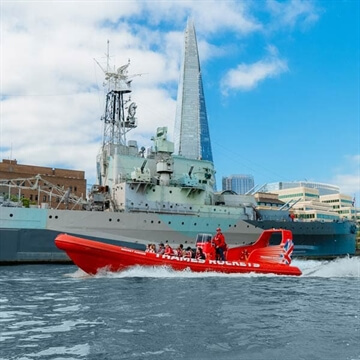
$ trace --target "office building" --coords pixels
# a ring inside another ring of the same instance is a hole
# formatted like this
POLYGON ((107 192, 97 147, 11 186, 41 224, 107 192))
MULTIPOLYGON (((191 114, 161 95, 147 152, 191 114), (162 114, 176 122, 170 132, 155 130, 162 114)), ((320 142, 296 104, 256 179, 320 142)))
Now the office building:
POLYGON ((212 150, 207 117, 200 66, 195 28, 193 22, 189 19, 185 32, 185 38, 183 58, 179 82, 177 101, 177 105, 174 134, 175 154, 189 158, 207 160, 213 162, 212 150))
POLYGON ((311 188, 314 189, 318 189, 320 195, 340 194, 340 190, 338 186, 334 185, 316 182, 302 181, 285 181, 279 182, 269 183, 265 185, 257 191, 270 192, 276 192, 279 190, 291 189, 301 187, 311 188))
POLYGON ((253 188, 254 188, 254 179, 252 175, 243 175, 240 174, 236 175, 232 175, 227 177, 223 177, 222 180, 222 190, 231 190, 237 193, 238 194, 244 194, 246 193, 253 188))

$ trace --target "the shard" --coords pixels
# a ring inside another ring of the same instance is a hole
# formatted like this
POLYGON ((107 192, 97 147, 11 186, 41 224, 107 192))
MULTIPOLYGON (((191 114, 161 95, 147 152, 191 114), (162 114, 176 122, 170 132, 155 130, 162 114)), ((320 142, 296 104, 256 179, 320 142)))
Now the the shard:
POLYGON ((202 81, 197 42, 194 24, 190 19, 187 24, 185 32, 185 37, 183 57, 177 99, 177 109, 176 113, 174 137, 175 149, 176 154, 189 158, 207 160, 213 162, 210 137, 202 81))

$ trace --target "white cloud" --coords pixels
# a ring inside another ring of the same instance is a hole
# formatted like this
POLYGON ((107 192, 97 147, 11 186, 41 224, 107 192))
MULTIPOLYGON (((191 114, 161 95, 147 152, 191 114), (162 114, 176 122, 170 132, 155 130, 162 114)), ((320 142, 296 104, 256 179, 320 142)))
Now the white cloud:
POLYGON ((336 169, 336 173, 331 181, 331 183, 337 184, 340 188, 341 193, 347 194, 356 198, 357 207, 360 207, 360 154, 356 154, 358 155, 345 156, 342 163, 340 167, 336 169))
POLYGON ((271 45, 268 49, 268 54, 264 59, 251 64, 240 64, 234 69, 229 70, 222 80, 222 88, 223 94, 227 94, 231 90, 241 90, 245 91, 250 90, 256 87, 258 83, 268 78, 272 78, 284 72, 288 71, 288 68, 286 60, 279 58, 276 48, 271 45))
POLYGON ((167 1, 155 2, 144 2, 146 9, 150 15, 153 25, 165 21, 176 23, 182 27, 185 19, 190 17, 196 19, 196 25, 198 33, 204 33, 211 34, 226 30, 243 34, 248 34, 262 29, 262 24, 251 15, 249 11, 249 3, 245 2, 235 1, 201 0, 195 1, 167 1))
POLYGON ((270 12, 275 19, 273 25, 281 26, 285 25, 286 26, 293 27, 298 24, 304 26, 308 26, 314 23, 318 20, 319 16, 319 11, 314 5, 313 1, 307 0, 291 0, 286 2, 282 2, 274 0, 267 0, 267 7, 270 12))
POLYGON ((359 174, 338 174, 334 179, 334 183, 338 184, 341 190, 341 192, 347 194, 351 195, 356 193, 359 192, 360 186, 360 179, 359 174))
POLYGON ((246 34, 258 31, 262 29, 262 24, 252 17, 248 11, 246 5, 246 3, 237 1, 238 2, 207 1, 197 1, 195 6, 193 9, 196 19, 200 19, 200 24, 199 31, 207 33, 215 33, 221 31, 228 30, 242 34, 246 34))

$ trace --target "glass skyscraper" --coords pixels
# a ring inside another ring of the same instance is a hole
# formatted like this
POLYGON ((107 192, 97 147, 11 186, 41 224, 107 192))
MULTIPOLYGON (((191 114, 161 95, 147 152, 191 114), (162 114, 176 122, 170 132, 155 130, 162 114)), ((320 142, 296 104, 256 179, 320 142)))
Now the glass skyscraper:
POLYGON ((188 158, 207 160, 213 162, 210 137, 202 81, 195 28, 193 22, 189 19, 185 32, 184 50, 177 99, 177 109, 176 113, 174 137, 175 149, 175 154, 181 155, 188 158))
POLYGON ((252 175, 230 175, 232 176, 224 177, 222 179, 222 189, 225 190, 231 190, 237 193, 238 194, 244 194, 246 193, 253 188, 254 188, 254 179, 252 175))

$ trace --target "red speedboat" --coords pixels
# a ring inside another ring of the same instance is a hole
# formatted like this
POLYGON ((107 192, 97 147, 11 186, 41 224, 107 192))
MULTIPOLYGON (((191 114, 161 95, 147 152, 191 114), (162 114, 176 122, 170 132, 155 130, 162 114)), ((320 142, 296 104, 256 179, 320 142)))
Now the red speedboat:
POLYGON ((299 268, 291 266, 291 255, 294 247, 291 231, 280 229, 264 230, 256 242, 251 245, 228 248, 225 254, 225 260, 218 260, 211 239, 211 235, 199 234, 197 240, 197 247, 201 247, 206 257, 205 259, 199 259, 181 256, 147 252, 85 239, 65 234, 59 234, 54 241, 59 249, 64 250, 74 263, 80 268, 89 274, 95 274, 101 269, 106 268, 106 270, 116 272, 136 265, 153 267, 158 266, 168 266, 176 270, 190 269, 195 272, 251 273, 269 273, 281 275, 294 275, 298 276, 302 274, 299 268), (274 234, 276 240, 276 233, 278 238, 277 245, 272 245, 274 234))

